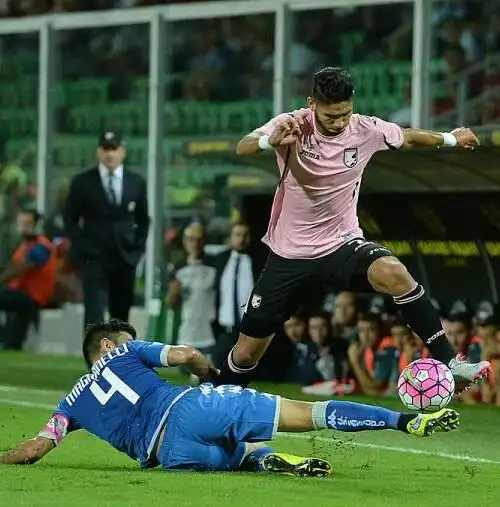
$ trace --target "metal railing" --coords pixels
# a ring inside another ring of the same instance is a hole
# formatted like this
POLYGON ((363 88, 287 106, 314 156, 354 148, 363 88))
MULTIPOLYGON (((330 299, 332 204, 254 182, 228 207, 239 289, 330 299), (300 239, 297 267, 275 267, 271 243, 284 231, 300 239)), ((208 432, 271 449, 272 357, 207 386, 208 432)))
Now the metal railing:
POLYGON ((500 74, 500 54, 495 54, 486 57, 484 60, 468 67, 460 73, 449 77, 443 80, 432 83, 432 87, 436 91, 455 88, 457 93, 456 106, 449 111, 433 116, 433 125, 441 126, 442 125, 449 126, 453 124, 458 125, 469 125, 481 123, 482 112, 486 109, 491 101, 500 99, 500 85, 485 88, 474 97, 470 97, 470 80, 476 75, 482 76, 486 78, 491 75, 500 74))

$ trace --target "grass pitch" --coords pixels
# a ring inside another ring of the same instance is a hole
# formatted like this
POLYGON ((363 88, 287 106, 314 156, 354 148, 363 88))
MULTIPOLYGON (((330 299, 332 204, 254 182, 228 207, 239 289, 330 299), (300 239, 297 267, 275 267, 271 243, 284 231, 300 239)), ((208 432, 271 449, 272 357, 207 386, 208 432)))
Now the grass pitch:
MULTIPOLYGON (((256 507, 330 506, 397 507, 421 505, 438 505, 442 507, 499 506, 500 493, 500 409, 493 407, 459 407, 462 416, 460 431, 427 439, 418 439, 391 431, 357 433, 323 432, 310 437, 305 435, 282 435, 273 445, 276 449, 298 454, 319 456, 329 459, 333 466, 333 475, 327 479, 302 479, 243 473, 166 473, 159 469, 140 471, 135 463, 103 442, 83 432, 72 434, 44 460, 32 466, 0 466, 0 507, 12 505, 18 507, 97 507, 158 506, 205 507, 209 506, 256 507)), ((0 352, 0 453, 20 440, 34 436, 48 419, 61 396, 84 371, 83 361, 77 359, 42 357, 0 352)), ((307 400, 294 386, 260 385, 261 389, 307 400)), ((404 407, 396 400, 357 398, 357 401, 380 404, 400 410, 404 407)), ((183 378, 171 372, 171 379, 179 384, 183 378)))

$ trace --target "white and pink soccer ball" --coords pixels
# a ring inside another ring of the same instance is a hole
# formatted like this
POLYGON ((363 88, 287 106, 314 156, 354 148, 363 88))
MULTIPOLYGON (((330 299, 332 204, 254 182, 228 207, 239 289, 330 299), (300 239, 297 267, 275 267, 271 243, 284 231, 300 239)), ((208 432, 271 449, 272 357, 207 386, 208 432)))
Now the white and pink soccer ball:
POLYGON ((422 412, 434 412, 445 408, 450 402, 453 396, 455 389, 455 384, 453 375, 450 369, 444 364, 432 358, 427 358, 414 361, 407 366, 402 372, 399 378, 398 385, 398 392, 401 400, 406 407, 412 410, 416 410, 422 412))

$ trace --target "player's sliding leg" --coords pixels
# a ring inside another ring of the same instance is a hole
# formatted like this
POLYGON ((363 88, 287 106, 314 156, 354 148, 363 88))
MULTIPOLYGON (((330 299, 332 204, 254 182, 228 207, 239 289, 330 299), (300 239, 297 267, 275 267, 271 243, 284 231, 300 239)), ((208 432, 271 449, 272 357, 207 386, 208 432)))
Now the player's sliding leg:
POLYGON ((352 432, 376 430, 397 430, 421 437, 431 436, 434 432, 449 431, 458 428, 459 422, 457 411, 446 408, 434 413, 422 414, 408 414, 397 412, 381 407, 337 400, 311 403, 282 399, 279 418, 278 431, 285 432, 305 432, 324 429, 332 429, 347 432, 352 432))
POLYGON ((490 364, 487 360, 476 363, 469 363, 457 357, 445 334, 437 311, 432 304, 422 285, 418 284, 411 276, 406 268, 396 257, 388 256, 376 259, 368 268, 368 279, 373 288, 378 292, 391 295, 399 309, 411 328, 422 340, 434 358, 448 365, 455 376, 462 378, 469 382, 475 382, 486 376, 490 370, 490 364))
POLYGON ((238 468, 239 471, 263 472, 287 475, 294 475, 302 477, 325 477, 331 473, 331 465, 325 460, 317 458, 304 457, 283 453, 275 452, 272 448, 265 444, 261 443, 246 443, 241 445, 245 445, 245 455, 241 464, 238 468))

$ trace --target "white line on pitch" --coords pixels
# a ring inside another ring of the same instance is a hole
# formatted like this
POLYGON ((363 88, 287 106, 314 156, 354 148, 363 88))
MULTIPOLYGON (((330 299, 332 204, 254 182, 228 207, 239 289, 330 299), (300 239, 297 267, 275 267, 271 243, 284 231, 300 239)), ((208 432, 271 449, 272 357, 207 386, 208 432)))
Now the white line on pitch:
MULTIPOLYGON (((350 441, 344 444, 348 447, 353 446, 351 447, 367 448, 407 454, 422 455, 432 457, 439 457, 445 459, 489 464, 500 465, 500 461, 481 458, 465 455, 460 455, 434 451, 429 451, 406 447, 401 447, 350 441)), ((51 410, 55 410, 55 405, 42 404, 20 400, 15 400, 4 398, 0 398, 0 404, 6 404, 51 410)), ((284 433, 279 433, 278 436, 282 436, 287 438, 305 440, 311 440, 310 436, 302 434, 284 433)), ((335 442, 330 438, 319 436, 313 436, 314 440, 330 443, 335 442)))
MULTIPOLYGON (((480 463, 500 465, 500 461, 493 460, 465 455, 459 455, 436 451, 429 451, 413 448, 392 446, 351 441, 343 443, 347 447, 351 446, 353 447, 368 448, 408 454, 422 455, 432 457, 437 457, 459 461, 466 461, 480 463)), ((278 433, 278 436, 294 439, 311 440, 310 436, 302 434, 286 433, 278 433)), ((312 439, 323 442, 334 443, 335 441, 331 438, 319 436, 314 436, 312 439)))
POLYGON ((17 406, 21 406, 33 408, 37 408, 51 410, 55 410, 56 406, 56 405, 43 404, 30 402, 21 400, 14 400, 6 398, 0 398, 0 404, 13 405, 17 406))

